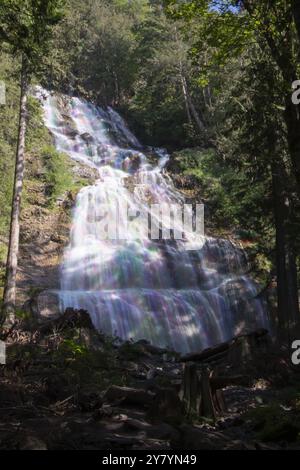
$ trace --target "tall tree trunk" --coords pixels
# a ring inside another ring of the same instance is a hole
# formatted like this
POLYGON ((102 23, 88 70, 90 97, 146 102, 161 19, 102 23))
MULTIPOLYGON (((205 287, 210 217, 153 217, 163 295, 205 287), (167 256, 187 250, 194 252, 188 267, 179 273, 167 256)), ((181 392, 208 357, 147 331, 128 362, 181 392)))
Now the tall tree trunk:
POLYGON ((25 139, 26 129, 27 101, 28 84, 27 67, 24 57, 22 61, 21 82, 21 90, 19 116, 18 140, 17 145, 15 171, 12 206, 8 252, 3 303, 3 314, 6 322, 10 323, 14 321, 15 315, 16 291, 16 280, 18 261, 19 244, 20 216, 21 197, 23 184, 24 166, 25 139))
POLYGON ((288 298, 289 296, 290 321, 289 326, 291 333, 291 340, 298 339, 299 337, 300 318, 299 305, 298 282, 297 264, 297 260, 294 247, 291 239, 288 243, 287 270, 288 298))
POLYGON ((117 106, 120 104, 120 90, 118 77, 115 71, 113 71, 113 79, 114 83, 115 93, 114 105, 117 106))
POLYGON ((192 121, 189 105, 188 100, 188 95, 187 90, 186 81, 184 77, 181 72, 180 76, 182 87, 183 94, 184 98, 187 115, 188 121, 190 125, 192 121))
POLYGON ((289 232, 289 221, 293 216, 283 183, 287 178, 285 169, 282 162, 273 157, 272 164, 272 184, 274 204, 274 209, 276 236, 276 258, 277 282, 278 329, 280 337, 286 341, 291 342, 292 338, 292 332, 299 327, 300 319, 296 258, 291 234, 289 232))
POLYGON ((294 207, 293 199, 290 198, 288 209, 288 215, 289 221, 287 237, 287 273, 288 293, 290 305, 290 329, 292 332, 293 339, 298 339, 300 331, 300 318, 299 301, 298 282, 297 259, 295 243, 295 230, 292 223, 296 218, 294 207))
POLYGON ((190 95, 188 94, 188 99, 189 105, 191 112, 192 116, 193 116, 198 128, 200 132, 202 132, 206 129, 205 128, 204 124, 201 118, 194 105, 190 95))
MULTIPOLYGON (((191 112, 190 111, 189 100, 188 96, 189 96, 187 84, 183 68, 183 64, 181 59, 179 59, 179 73, 182 89, 184 99, 186 110, 188 121, 190 125, 192 122, 191 112)), ((177 30, 176 32, 176 39, 177 37, 177 30)))
POLYGON ((299 38, 299 42, 300 40, 300 4, 299 0, 292 0, 292 9, 294 20, 298 34, 299 38))
POLYGON ((187 82, 182 61, 180 59, 179 61, 179 74, 184 98, 186 109, 189 124, 190 123, 192 123, 192 116, 197 126, 199 131, 202 132, 205 130, 205 126, 202 119, 201 118, 194 105, 190 94, 189 91, 187 82))
POLYGON ((297 192, 300 199, 300 106, 292 103, 290 95, 287 95, 285 101, 285 120, 287 128, 287 138, 292 165, 294 175, 297 187, 297 192))
POLYGON ((278 163, 274 158, 272 162, 272 187, 274 206, 275 227, 276 237, 276 255, 277 289, 277 300, 278 322, 278 329, 280 336, 285 330, 288 311, 287 299, 288 295, 287 288, 286 257, 286 243, 284 207, 284 197, 281 184, 282 176, 278 163))

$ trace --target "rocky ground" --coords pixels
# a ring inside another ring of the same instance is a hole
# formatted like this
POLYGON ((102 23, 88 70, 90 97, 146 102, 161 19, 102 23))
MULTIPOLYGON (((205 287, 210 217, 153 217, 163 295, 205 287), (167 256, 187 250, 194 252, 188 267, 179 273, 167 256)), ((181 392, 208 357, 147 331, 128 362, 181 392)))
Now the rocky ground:
POLYGON ((291 370, 283 355, 272 349, 264 352, 264 360, 257 365, 254 361, 242 364, 239 373, 248 374, 249 382, 247 386, 229 386, 222 389, 226 408, 214 420, 186 414, 181 395, 184 365, 177 354, 154 347, 144 341, 136 343, 122 343, 117 339, 105 337, 94 330, 87 315, 79 314, 78 319, 54 320, 41 325, 24 323, 13 330, 6 340, 8 353, 7 364, 0 367, 0 449, 84 449, 136 450, 141 449, 164 450, 229 449, 264 449, 299 448, 300 414, 299 373, 291 370))

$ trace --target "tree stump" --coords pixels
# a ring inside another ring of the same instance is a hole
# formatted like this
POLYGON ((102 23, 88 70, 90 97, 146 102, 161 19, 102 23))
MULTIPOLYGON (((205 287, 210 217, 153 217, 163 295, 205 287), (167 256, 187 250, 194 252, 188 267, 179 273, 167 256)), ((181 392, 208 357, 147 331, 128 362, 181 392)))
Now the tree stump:
POLYGON ((187 416, 192 417, 205 417, 215 419, 216 417, 216 412, 210 384, 210 374, 207 367, 203 366, 199 366, 196 364, 188 361, 185 365, 181 396, 187 416))

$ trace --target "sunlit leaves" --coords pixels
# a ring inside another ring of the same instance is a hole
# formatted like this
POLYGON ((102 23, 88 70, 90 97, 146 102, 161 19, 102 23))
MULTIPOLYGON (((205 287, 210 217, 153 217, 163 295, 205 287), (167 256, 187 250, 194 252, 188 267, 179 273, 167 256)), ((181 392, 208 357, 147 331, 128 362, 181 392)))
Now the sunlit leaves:
POLYGON ((206 63, 201 72, 200 83, 206 84, 209 76, 213 71, 214 66, 222 67, 234 56, 239 56, 247 46, 253 39, 254 28, 248 16, 232 7, 235 2, 229 1, 220 1, 198 0, 186 2, 182 2, 178 0, 165 0, 167 14, 172 18, 182 20, 182 28, 186 35, 192 39, 192 46, 189 53, 196 64, 202 56, 206 55, 206 63))
POLYGON ((20 53, 27 58, 28 66, 37 71, 41 64, 41 58, 46 53, 49 48, 49 42, 53 30, 53 26, 59 22, 63 16, 64 0, 22 0, 22 3, 18 0, 1 0, 0 5, 0 42, 8 44, 11 48, 13 53, 20 53))

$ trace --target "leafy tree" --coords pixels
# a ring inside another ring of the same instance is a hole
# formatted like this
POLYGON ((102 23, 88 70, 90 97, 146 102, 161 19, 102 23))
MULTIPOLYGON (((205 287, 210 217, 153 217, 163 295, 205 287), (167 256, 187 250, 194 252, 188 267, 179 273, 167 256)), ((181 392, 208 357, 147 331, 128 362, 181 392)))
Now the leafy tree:
POLYGON ((291 2, 279 1, 225 1, 211 2, 203 0, 184 2, 170 0, 166 2, 168 11, 177 20, 182 19, 185 31, 194 30, 195 37, 190 52, 195 61, 202 57, 208 50, 208 59, 200 77, 202 83, 214 81, 216 74, 222 73, 225 89, 228 84, 227 74, 232 70, 232 64, 237 63, 240 76, 235 73, 230 77, 233 83, 237 83, 235 92, 229 84, 231 103, 226 100, 222 103, 225 91, 215 89, 214 101, 222 109, 214 112, 215 139, 217 148, 227 162, 239 171, 246 172, 252 181, 261 181, 269 195, 267 200, 257 201, 258 206, 263 209, 259 218, 257 213, 254 220, 262 235, 269 221, 275 229, 275 260, 277 275, 278 313, 281 329, 285 332, 289 323, 299 323, 299 304, 297 286, 297 256, 299 252, 299 221, 297 215, 299 208, 299 173, 300 155, 298 150, 300 131, 298 109, 291 102, 291 85, 297 74, 298 64, 296 51, 299 45, 291 8, 291 2), (233 5, 237 6, 239 10, 232 10, 233 5))
POLYGON ((0 40, 12 54, 20 55, 21 59, 20 84, 21 92, 20 97, 19 122, 13 195, 9 241, 3 304, 3 314, 9 323, 14 320, 16 288, 16 277, 18 261, 19 241, 19 221, 24 170, 24 159, 26 126, 27 100, 29 84, 34 72, 37 76, 43 69, 43 57, 48 49, 53 27, 62 17, 62 10, 63 4, 62 0, 26 0, 22 2, 15 0, 1 0, 0 7, 0 40))
POLYGON ((205 134, 205 106, 202 88, 199 87, 196 69, 188 56, 189 44, 183 38, 179 28, 167 19, 159 1, 137 0, 131 2, 116 0, 109 1, 105 0, 81 2, 77 0, 67 0, 66 17, 55 29, 54 46, 47 59, 48 73, 44 80, 44 85, 69 94, 77 94, 102 105, 112 105, 119 108, 133 125, 143 141, 158 145, 183 146, 195 139, 199 142, 205 134))
POLYGON ((195 18, 201 19, 200 25, 196 30, 197 37, 192 48, 192 53, 196 56, 203 52, 202 46, 206 43, 214 49, 211 59, 211 63, 222 65, 233 55, 237 55, 252 42, 259 41, 260 46, 270 54, 277 66, 282 79, 282 92, 284 96, 285 111, 284 116, 287 129, 287 139, 291 164, 297 187, 298 194, 300 195, 300 131, 299 106, 294 105, 291 100, 291 85, 297 79, 298 61, 299 40, 296 34, 295 21, 298 9, 294 6, 294 17, 292 11, 292 2, 284 0, 269 0, 262 2, 258 0, 220 0, 213 2, 206 0, 195 0, 188 2, 181 2, 177 0, 166 0, 167 9, 170 14, 177 18, 185 19, 189 25, 195 22, 195 18), (231 10, 234 5, 238 10, 231 10), (211 7, 216 6, 217 10, 211 7))

